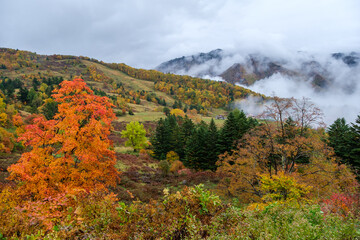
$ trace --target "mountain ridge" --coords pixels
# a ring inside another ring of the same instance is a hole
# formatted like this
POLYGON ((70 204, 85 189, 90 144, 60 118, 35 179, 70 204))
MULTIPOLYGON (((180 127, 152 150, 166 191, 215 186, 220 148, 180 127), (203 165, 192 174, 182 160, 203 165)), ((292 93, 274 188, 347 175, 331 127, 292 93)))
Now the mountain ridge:
MULTIPOLYGON (((316 88, 323 89, 329 86, 333 81, 332 76, 330 76, 327 63, 321 63, 312 56, 306 56, 306 58, 297 60, 299 67, 293 67, 291 61, 285 58, 278 58, 270 57, 260 54, 242 54, 240 61, 236 58, 234 53, 226 52, 220 48, 206 53, 201 53, 185 57, 176 58, 160 64, 156 69, 163 72, 187 75, 198 77, 205 76, 216 77, 220 77, 225 81, 234 84, 240 84, 246 86, 250 86, 261 79, 268 78, 276 74, 280 74, 284 76, 296 78, 304 81, 308 81, 316 88), (221 62, 225 59, 230 59, 233 58, 231 66, 226 66, 221 62)), ((354 68, 359 66, 360 58, 360 54, 356 52, 345 53, 339 52, 330 54, 327 56, 334 60, 344 64, 350 68, 354 68)))

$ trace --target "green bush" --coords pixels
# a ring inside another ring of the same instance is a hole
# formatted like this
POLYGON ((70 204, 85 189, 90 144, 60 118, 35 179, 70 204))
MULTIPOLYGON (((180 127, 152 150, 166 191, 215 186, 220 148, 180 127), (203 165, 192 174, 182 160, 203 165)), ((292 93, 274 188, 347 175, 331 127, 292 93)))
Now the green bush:
POLYGON ((263 210, 249 210, 231 207, 224 213, 218 216, 214 223, 209 239, 228 239, 232 238, 241 239, 327 239, 356 239, 360 237, 359 220, 351 218, 345 220, 336 215, 324 215, 319 205, 308 205, 301 207, 293 207, 289 206, 285 207, 281 204, 274 203, 269 205, 263 210))
POLYGON ((169 173, 170 169, 170 165, 168 161, 166 160, 161 160, 159 163, 159 167, 161 170, 163 176, 167 176, 169 173))

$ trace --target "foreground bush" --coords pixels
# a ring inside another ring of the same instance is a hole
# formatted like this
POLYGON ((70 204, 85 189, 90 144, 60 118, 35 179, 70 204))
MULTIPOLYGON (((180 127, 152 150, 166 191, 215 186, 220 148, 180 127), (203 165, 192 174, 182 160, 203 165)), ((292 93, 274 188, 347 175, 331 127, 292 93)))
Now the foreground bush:
POLYGON ((46 237, 50 239, 57 239, 74 238, 80 236, 86 236, 86 234, 94 232, 107 231, 109 223, 116 217, 113 210, 117 200, 113 194, 109 194, 105 191, 93 193, 87 193, 83 191, 68 195, 60 194, 55 197, 48 197, 41 200, 36 200, 32 201, 28 200, 24 201, 16 197, 16 192, 4 188, 0 195, 0 233, 11 239, 24 238, 28 236, 32 236, 36 239, 42 239, 46 237))
MULTIPOLYGON (((182 191, 171 194, 164 190, 165 196, 162 202, 152 201, 147 204, 135 201, 130 206, 118 201, 114 195, 105 192, 91 193, 81 193, 69 196, 62 196, 58 199, 45 199, 41 201, 24 203, 20 206, 6 208, 3 204, 0 213, 0 219, 11 219, 11 221, 2 221, 0 228, 5 237, 14 238, 31 236, 36 239, 86 239, 90 238, 121 239, 156 239, 160 238, 169 239, 199 238, 207 236, 214 217, 218 215, 224 209, 218 197, 203 189, 202 184, 191 188, 185 187, 182 191)), ((5 191, 1 199, 6 200, 5 191)))
POLYGON ((214 219, 213 228, 208 239, 305 239, 358 239, 360 235, 359 220, 354 218, 349 218, 345 219, 338 215, 334 214, 330 214, 325 217, 319 205, 308 205, 301 207, 297 207, 285 206, 281 204, 274 203, 269 205, 263 210, 245 210, 234 207, 229 208, 216 219, 214 219))
MULTIPOLYGON (((163 201, 151 201, 147 203, 136 201, 129 205, 118 201, 114 195, 104 192, 90 193, 82 192, 75 195, 62 196, 57 199, 44 199, 43 202, 31 203, 32 208, 26 208, 26 203, 20 207, 10 206, 6 209, 1 203, 0 216, 0 233, 8 239, 166 239, 305 239, 355 239, 360 238, 360 220, 352 215, 344 216, 335 212, 323 213, 319 205, 295 205, 273 202, 260 209, 242 208, 223 204, 217 196, 205 190, 202 185, 192 187, 185 187, 181 192, 171 193, 165 188, 163 201)), ((2 201, 6 199, 6 191, 2 191, 2 201)))
POLYGON ((322 211, 326 212, 325 213, 325 214, 330 213, 335 213, 338 215, 345 217, 354 217, 360 219, 360 194, 342 194, 336 193, 331 196, 327 198, 322 201, 322 211))

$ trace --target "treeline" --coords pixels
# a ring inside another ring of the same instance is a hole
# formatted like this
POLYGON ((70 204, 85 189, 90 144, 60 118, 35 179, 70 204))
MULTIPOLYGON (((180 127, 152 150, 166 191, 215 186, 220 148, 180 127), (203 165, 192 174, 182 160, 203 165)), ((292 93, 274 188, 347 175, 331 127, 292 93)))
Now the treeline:
POLYGON ((79 57, 68 55, 40 55, 32 52, 15 49, 4 48, 0 48, 0 69, 12 71, 14 70, 18 70, 22 68, 40 69, 40 68, 44 69, 48 69, 49 67, 54 66, 54 62, 60 60, 68 60, 68 64, 80 64, 80 60, 84 57, 79 57))
POLYGON ((121 71, 134 78, 142 79, 152 81, 155 83, 155 88, 168 94, 174 95, 185 104, 190 105, 200 105, 203 107, 208 109, 212 107, 218 108, 219 107, 224 107, 235 99, 245 98, 250 95, 258 96, 265 100, 265 96, 254 92, 248 89, 230 84, 225 82, 208 80, 186 76, 171 74, 167 74, 154 70, 135 69, 124 64, 117 64, 113 63, 111 64, 103 64, 106 66, 121 71))
POLYGON ((13 50, 15 49, 0 48, 0 69, 17 70, 23 67, 27 67, 36 68, 37 62, 37 61, 39 57, 36 53, 32 53, 27 51, 13 50))
POLYGON ((136 91, 128 89, 123 83, 113 83, 111 93, 114 93, 118 95, 114 96, 107 96, 113 100, 115 105, 121 109, 129 109, 129 107, 126 103, 141 104, 141 100, 145 100, 146 101, 155 103, 165 107, 167 104, 166 100, 162 97, 158 96, 156 93, 147 91, 145 90, 136 90, 136 91))
POLYGON ((158 121, 156 130, 151 142, 153 150, 153 154, 155 158, 161 160, 165 159, 167 154, 172 151, 178 154, 179 158, 183 162, 185 166, 189 168, 207 170, 205 169, 215 170, 219 154, 230 151, 236 147, 236 140, 241 138, 248 130, 259 124, 256 119, 246 117, 243 111, 235 110, 230 112, 222 128, 218 129, 213 119, 208 124, 203 121, 196 125, 191 119, 186 116, 184 118, 179 116, 170 115, 165 118, 158 121))
POLYGON ((341 160, 341 162, 352 166, 357 174, 358 178, 360 177, 360 114, 356 119, 355 123, 347 124, 345 118, 338 118, 328 129, 328 133, 329 137, 328 140, 328 144, 333 147, 336 154, 341 160))
MULTIPOLYGON (((60 74, 65 77, 72 79, 73 77, 82 75, 83 76, 90 77, 85 64, 80 61, 83 59, 87 59, 89 58, 66 55, 41 55, 31 52, 19 50, 4 48, 0 48, 0 71, 3 72, 3 76, 14 76, 14 74, 18 76, 24 72, 33 72, 34 70, 42 72, 42 74, 46 74, 50 77, 60 74)), ((92 61, 99 62, 93 59, 88 59, 92 61)))

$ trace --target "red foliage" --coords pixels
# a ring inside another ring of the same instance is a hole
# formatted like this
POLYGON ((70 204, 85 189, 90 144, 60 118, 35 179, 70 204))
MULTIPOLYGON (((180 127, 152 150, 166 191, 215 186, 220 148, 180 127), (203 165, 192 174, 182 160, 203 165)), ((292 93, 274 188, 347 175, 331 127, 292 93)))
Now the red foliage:
POLYGON ((360 194, 351 194, 335 193, 330 198, 322 200, 323 204, 322 209, 324 213, 333 213, 338 214, 344 217, 346 217, 350 215, 360 217, 360 194))

